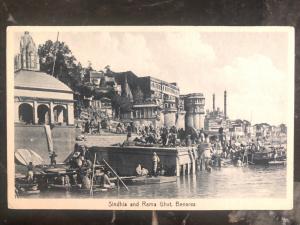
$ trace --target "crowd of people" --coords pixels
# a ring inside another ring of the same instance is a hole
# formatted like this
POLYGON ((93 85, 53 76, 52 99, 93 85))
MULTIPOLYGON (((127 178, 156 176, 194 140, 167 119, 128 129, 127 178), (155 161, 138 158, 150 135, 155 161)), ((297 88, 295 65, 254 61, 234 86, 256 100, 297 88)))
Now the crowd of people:
POLYGON ((78 172, 75 174, 73 174, 72 181, 73 184, 81 184, 81 188, 86 189, 90 189, 92 184, 92 179, 94 185, 98 185, 102 187, 111 187, 112 185, 109 178, 109 170, 108 170, 98 162, 99 161, 93 163, 91 160, 93 159, 93 158, 88 148, 84 145, 82 145, 76 144, 75 146, 74 153, 71 158, 70 158, 68 163, 69 163, 71 169, 74 169, 78 172))
MULTIPOLYGON (((154 127, 152 124, 148 125, 141 125, 137 126, 133 123, 118 123, 116 127, 116 131, 122 133, 127 133, 127 140, 125 142, 130 145, 131 142, 136 145, 149 145, 161 147, 192 146, 197 147, 199 155, 199 166, 210 172, 213 167, 221 167, 228 163, 240 167, 246 164, 253 164, 253 157, 256 152, 260 151, 263 147, 257 140, 249 140, 241 142, 238 140, 227 140, 223 131, 213 135, 209 135, 204 131, 191 128, 185 129, 178 129, 174 126, 170 127, 154 127), (132 132, 136 137, 132 140, 132 132)), ((68 162, 70 168, 78 171, 71 176, 67 175, 60 178, 60 183, 68 185, 76 184, 81 184, 82 188, 87 189, 91 187, 91 180, 95 181, 94 185, 107 186, 112 185, 109 179, 109 171, 102 167, 95 167, 99 162, 92 163, 93 156, 85 145, 75 144, 74 153, 68 162)), ((137 163, 136 174, 140 176, 150 175, 155 176, 159 175, 159 169, 161 165, 159 156, 154 151, 152 159, 152 168, 147 169, 137 163)), ((33 166, 31 162, 28 166, 27 178, 29 182, 33 182, 33 166)), ((57 154, 54 151, 50 156, 51 166, 55 167, 57 154)), ((275 149, 273 158, 276 160, 278 154, 275 149)))

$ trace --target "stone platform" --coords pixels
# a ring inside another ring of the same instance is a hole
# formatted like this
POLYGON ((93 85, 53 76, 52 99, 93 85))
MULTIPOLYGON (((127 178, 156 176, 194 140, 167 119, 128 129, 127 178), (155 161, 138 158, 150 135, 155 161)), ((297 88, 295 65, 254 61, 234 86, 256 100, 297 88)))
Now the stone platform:
POLYGON ((199 155, 197 147, 154 147, 132 146, 121 147, 119 146, 109 146, 105 147, 95 146, 91 146, 90 150, 92 154, 96 154, 98 162, 105 159, 116 171, 120 176, 131 176, 136 175, 136 167, 140 164, 151 172, 152 164, 152 160, 153 152, 156 152, 160 159, 160 164, 168 175, 174 175, 178 176, 197 172, 196 171, 197 165, 197 159, 199 159, 199 155))

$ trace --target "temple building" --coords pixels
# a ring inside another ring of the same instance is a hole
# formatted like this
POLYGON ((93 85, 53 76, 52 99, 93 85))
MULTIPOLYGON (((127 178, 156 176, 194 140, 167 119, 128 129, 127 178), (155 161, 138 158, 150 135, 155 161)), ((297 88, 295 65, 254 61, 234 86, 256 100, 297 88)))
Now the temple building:
POLYGON ((48 147, 52 144, 49 143, 49 133, 46 133, 45 125, 49 127, 51 132, 50 137, 53 141, 53 145, 53 150, 57 152, 58 157, 57 160, 62 161, 73 150, 75 133, 74 124, 74 108, 73 91, 66 85, 52 76, 39 71, 39 61, 36 47, 32 38, 28 32, 25 32, 20 41, 20 53, 15 58, 14 88, 15 124, 15 148, 29 148, 35 151, 47 161, 49 157, 48 147))

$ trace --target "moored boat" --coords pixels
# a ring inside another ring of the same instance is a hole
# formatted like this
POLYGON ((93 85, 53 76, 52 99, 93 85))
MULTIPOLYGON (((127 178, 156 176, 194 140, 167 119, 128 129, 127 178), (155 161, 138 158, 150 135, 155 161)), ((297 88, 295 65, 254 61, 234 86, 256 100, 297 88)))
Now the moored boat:
POLYGON ((274 160, 274 150, 270 148, 264 148, 264 149, 258 152, 255 152, 253 156, 253 163, 255 164, 264 165, 268 165, 269 162, 273 160, 274 160))
POLYGON ((131 178, 129 179, 125 179, 123 180, 126 184, 131 185, 141 185, 154 184, 171 183, 178 181, 176 176, 156 176, 158 177, 150 176, 140 176, 138 177, 131 178))
POLYGON ((282 165, 285 166, 286 165, 286 161, 284 160, 280 160, 282 161, 270 161, 269 160, 268 165, 274 166, 278 165, 282 165))

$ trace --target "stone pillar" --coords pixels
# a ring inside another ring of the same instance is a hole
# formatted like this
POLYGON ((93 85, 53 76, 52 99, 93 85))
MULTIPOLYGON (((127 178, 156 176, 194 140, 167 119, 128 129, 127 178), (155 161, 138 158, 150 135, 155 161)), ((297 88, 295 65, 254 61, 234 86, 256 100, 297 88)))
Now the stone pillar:
POLYGON ((54 109, 53 111, 54 106, 52 100, 50 103, 50 111, 49 109, 50 113, 49 111, 50 115, 50 120, 49 124, 54 124, 55 120, 54 122, 54 109))
POLYGON ((180 176, 180 166, 179 159, 180 158, 176 157, 176 176, 180 176))
POLYGON ((182 167, 182 173, 184 177, 186 174, 186 164, 183 164, 182 167))
POLYGON ((195 174, 196 172, 196 161, 197 160, 193 159, 192 166, 192 174, 195 174))
POLYGON ((188 163, 187 166, 187 175, 190 175, 191 167, 191 163, 188 163))
POLYGON ((68 125, 74 125, 74 108, 73 103, 69 103, 67 106, 67 111, 68 119, 67 121, 68 125))
POLYGON ((177 118, 176 125, 177 129, 183 128, 184 130, 185 128, 185 111, 180 111, 178 112, 177 113, 177 118))
POLYGON ((191 159, 191 163, 192 169, 191 167, 192 171, 191 170, 192 174, 195 174, 196 168, 196 162, 194 153, 194 149, 191 149, 190 154, 191 159))
POLYGON ((160 118, 160 126, 163 126, 164 124, 164 115, 162 111, 159 112, 160 118))
POLYGON ((167 110, 164 114, 164 125, 168 127, 175 126, 176 124, 176 112, 168 111, 167 110))
MULTIPOLYGON (((63 123, 64 121, 64 109, 59 110, 61 111, 57 110, 56 114, 57 112, 57 122, 59 123, 63 123)), ((53 113, 54 115, 54 110, 53 113)))
POLYGON ((204 114, 200 114, 199 123, 199 129, 204 129, 204 125, 205 115, 204 114))
POLYGON ((186 128, 189 127, 193 127, 194 126, 193 115, 191 113, 187 113, 186 118, 186 128))
POLYGON ((193 116, 193 126, 195 129, 199 129, 200 125, 200 114, 199 113, 195 113, 193 116))
POLYGON ((33 104, 33 124, 38 124, 38 109, 37 111, 38 106, 37 101, 34 101, 33 104))
POLYGON ((19 102, 14 102, 15 109, 14 112, 14 122, 19 122, 19 104, 20 106, 19 102))
POLYGON ((131 110, 130 115, 130 119, 133 119, 133 112, 131 110))

